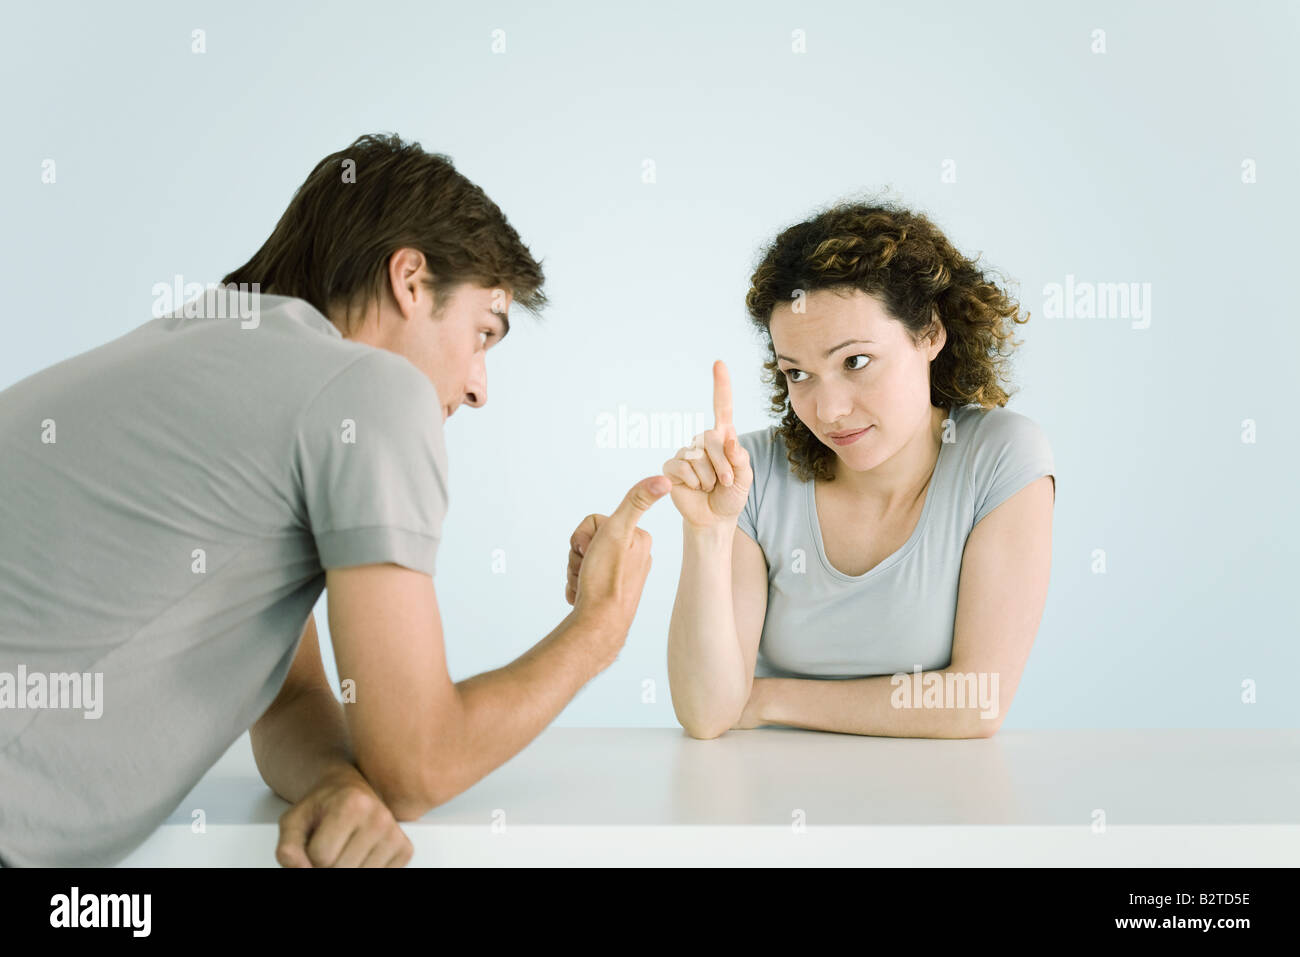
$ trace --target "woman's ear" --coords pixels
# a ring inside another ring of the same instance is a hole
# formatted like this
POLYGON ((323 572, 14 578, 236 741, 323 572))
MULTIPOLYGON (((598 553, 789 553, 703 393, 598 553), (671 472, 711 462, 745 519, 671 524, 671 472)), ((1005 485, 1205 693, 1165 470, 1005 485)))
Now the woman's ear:
POLYGON ((937 305, 932 309, 932 322, 931 327, 927 332, 926 338, 930 340, 929 351, 929 359, 933 360, 942 349, 946 341, 946 329, 939 316, 937 305))

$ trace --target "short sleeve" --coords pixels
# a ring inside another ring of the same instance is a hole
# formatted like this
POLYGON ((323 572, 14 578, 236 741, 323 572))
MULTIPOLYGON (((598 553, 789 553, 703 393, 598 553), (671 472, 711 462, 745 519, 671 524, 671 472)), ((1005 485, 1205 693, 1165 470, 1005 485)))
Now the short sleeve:
POLYGON ((758 518, 761 501, 770 474, 773 449, 771 430, 759 430, 742 434, 736 438, 749 455, 753 479, 745 505, 738 517, 737 527, 747 534, 754 542, 759 542, 758 518))
POLYGON ((1038 424, 1022 414, 1003 408, 989 409, 977 426, 975 449, 969 474, 974 504, 974 524, 1038 477, 1055 476, 1053 455, 1046 435, 1038 424))
POLYGON ((296 441, 296 463, 307 519, 323 569, 391 562, 432 575, 448 502, 447 463, 444 441, 442 404, 432 383, 404 357, 376 347, 371 355, 355 360, 326 384, 300 416, 296 441))

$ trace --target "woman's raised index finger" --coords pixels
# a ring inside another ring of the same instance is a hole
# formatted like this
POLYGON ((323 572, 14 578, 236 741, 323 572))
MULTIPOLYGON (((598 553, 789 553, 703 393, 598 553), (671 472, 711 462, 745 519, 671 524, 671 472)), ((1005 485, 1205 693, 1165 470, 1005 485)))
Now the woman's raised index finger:
POLYGON ((732 424, 732 396, 728 370, 723 360, 716 360, 713 367, 714 383, 714 396, 715 428, 723 428, 732 424))

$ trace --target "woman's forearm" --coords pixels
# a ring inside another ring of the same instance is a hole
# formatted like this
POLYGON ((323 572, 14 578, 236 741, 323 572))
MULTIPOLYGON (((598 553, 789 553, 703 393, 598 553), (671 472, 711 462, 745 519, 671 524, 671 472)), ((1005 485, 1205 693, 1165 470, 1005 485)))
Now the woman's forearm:
POLYGON ((840 680, 771 678, 755 680, 744 723, 751 728, 771 724, 814 730, 877 736, 935 738, 969 738, 990 736, 999 729, 1003 713, 996 676, 958 672, 950 667, 941 670, 840 680))
POLYGON ((742 711, 749 696, 750 682, 746 675, 735 622, 732 588, 732 548, 735 532, 735 521, 702 528, 683 522, 683 562, 669 629, 668 664, 671 693, 676 716, 686 731, 696 737, 714 737, 728 730, 742 711))

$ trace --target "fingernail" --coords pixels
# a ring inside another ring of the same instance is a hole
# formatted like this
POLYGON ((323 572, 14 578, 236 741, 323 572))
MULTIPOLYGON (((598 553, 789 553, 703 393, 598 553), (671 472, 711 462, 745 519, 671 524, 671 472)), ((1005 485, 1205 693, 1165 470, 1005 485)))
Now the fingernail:
POLYGON ((583 546, 579 545, 575 547, 577 552, 580 556, 584 556, 584 550, 583 546))

